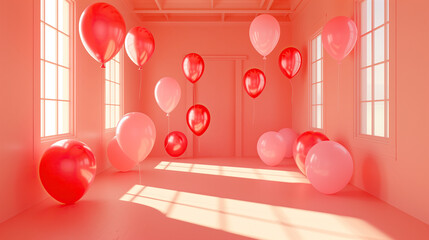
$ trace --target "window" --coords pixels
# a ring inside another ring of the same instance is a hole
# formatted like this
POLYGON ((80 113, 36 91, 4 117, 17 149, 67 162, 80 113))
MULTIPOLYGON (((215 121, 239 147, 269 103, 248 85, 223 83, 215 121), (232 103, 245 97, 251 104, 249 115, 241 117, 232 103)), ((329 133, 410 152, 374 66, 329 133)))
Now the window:
POLYGON ((321 35, 319 32, 310 42, 310 66, 309 70, 310 72, 309 76, 310 76, 310 103, 311 108, 310 111, 311 127, 317 129, 323 129, 323 49, 321 35))
POLYGON ((105 74, 105 129, 115 128, 120 119, 122 112, 121 105, 122 107, 122 92, 121 88, 122 82, 122 77, 121 58, 123 50, 121 50, 112 60, 106 63, 105 74))
POLYGON ((40 88, 41 132, 41 138, 46 137, 65 134, 69 134, 73 132, 72 126, 73 126, 72 118, 73 76, 72 65, 73 53, 72 49, 73 43, 73 2, 66 0, 40 0, 41 11, 40 14, 40 88))
POLYGON ((360 15, 359 13, 360 35, 358 46, 358 57, 359 103, 359 134, 388 138, 389 136, 389 24, 389 0, 363 0, 359 5, 360 15))

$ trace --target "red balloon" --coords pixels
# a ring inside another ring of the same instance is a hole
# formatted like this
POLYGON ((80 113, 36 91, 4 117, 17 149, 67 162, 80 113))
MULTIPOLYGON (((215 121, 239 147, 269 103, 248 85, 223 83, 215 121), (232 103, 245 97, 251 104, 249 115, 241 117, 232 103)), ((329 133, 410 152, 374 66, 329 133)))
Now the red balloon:
POLYGON ((130 30, 126 36, 125 43, 125 48, 127 53, 130 58, 139 68, 140 71, 143 65, 147 62, 154 52, 155 46, 154 40, 153 36, 151 32, 145 28, 141 27, 135 27, 130 30))
POLYGON ((205 68, 204 62, 201 56, 195 53, 190 53, 184 57, 182 64, 182 69, 185 76, 191 83, 194 83, 200 79, 204 71, 204 66, 205 68))
POLYGON ((305 166, 305 160, 308 153, 311 148, 316 144, 322 141, 328 141, 329 139, 323 134, 319 132, 308 131, 303 133, 296 139, 296 140, 293 147, 293 155, 296 163, 301 172, 305 175, 306 175, 305 166))
POLYGON ((122 16, 116 8, 106 3, 96 3, 87 7, 83 12, 80 18, 79 25, 79 29, 81 40, 88 53, 96 60, 102 64, 101 68, 105 68, 104 64, 113 58, 120 50, 123 45, 125 39, 126 29, 124 20, 122 16))
POLYGON ((206 131, 209 125, 210 121, 210 115, 209 111, 205 106, 197 104, 197 105, 193 106, 188 110, 187 115, 187 124, 188 126, 192 131, 195 135, 200 136, 206 131))
POLYGON ((53 198, 62 203, 69 204, 76 202, 84 195, 93 181, 96 173, 96 163, 95 158, 90 148, 85 144, 76 140, 62 140, 55 143, 48 148, 43 155, 40 162, 39 171, 40 179, 45 189, 53 198))
POLYGON ((246 91, 249 95, 250 97, 255 98, 260 95, 263 90, 265 87, 266 82, 266 78, 264 74, 261 70, 254 68, 249 70, 245 73, 243 80, 244 87, 246 91))
POLYGON ((164 144, 166 152, 171 156, 174 157, 178 157, 183 154, 186 150, 187 146, 187 139, 185 135, 181 132, 177 131, 173 131, 166 136, 164 144))
POLYGON ((301 67, 302 63, 302 58, 301 54, 298 49, 291 47, 284 49, 279 56, 279 66, 283 74, 290 79, 294 77, 297 74, 301 67))

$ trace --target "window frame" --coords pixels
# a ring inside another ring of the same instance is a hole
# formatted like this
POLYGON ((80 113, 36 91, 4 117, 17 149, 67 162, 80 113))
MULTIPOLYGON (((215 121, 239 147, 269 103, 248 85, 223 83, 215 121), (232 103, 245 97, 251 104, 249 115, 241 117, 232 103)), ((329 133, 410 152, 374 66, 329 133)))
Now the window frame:
POLYGON ((309 129, 320 132, 325 133, 326 129, 325 127, 326 125, 325 103, 324 84, 324 73, 325 57, 323 45, 323 41, 321 44, 321 58, 313 62, 321 61, 321 77, 322 79, 320 83, 322 84, 321 95, 321 104, 322 108, 321 113, 321 128, 313 127, 312 123, 313 115, 313 110, 312 112, 313 105, 312 88, 313 84, 312 80, 312 72, 313 74, 312 67, 313 61, 312 56, 313 50, 312 41, 318 37, 322 37, 322 28, 320 28, 312 35, 308 41, 308 79, 308 107, 309 105, 308 116, 309 116, 308 121, 309 129))
MULTIPOLYGON (((103 119, 102 128, 107 132, 111 132, 115 131, 116 128, 119 121, 122 117, 124 114, 124 50, 124 46, 117 54, 115 57, 118 56, 119 58, 119 68, 120 72, 119 77, 119 91, 120 95, 119 100, 119 117, 118 121, 114 127, 111 127, 107 128, 106 125, 106 105, 112 105, 106 103, 106 82, 108 81, 112 81, 106 78, 106 71, 108 67, 104 68, 103 75, 103 83, 104 81, 102 93, 103 98, 102 103, 103 101, 103 119)), ((109 62, 114 61, 113 57, 109 62)))
MULTIPOLYGON (((41 53, 41 37, 42 33, 41 26, 45 22, 42 22, 41 15, 42 0, 35 2, 34 7, 34 29, 35 27, 34 34, 34 82, 34 135, 35 141, 41 142, 43 145, 52 143, 52 142, 67 138, 76 138, 76 78, 75 80, 76 72, 76 0, 66 0, 69 4, 69 16, 70 20, 69 31, 69 72, 70 76, 69 81, 69 132, 67 133, 46 136, 42 136, 41 101, 45 98, 42 98, 41 93, 42 80, 41 75, 41 62, 43 61, 41 53)), ((58 25, 58 0, 57 1, 57 5, 56 20, 58 25)), ((57 120, 56 127, 58 132, 58 102, 57 105, 57 120)), ((56 73, 57 89, 58 94, 58 69, 56 73)), ((57 35, 57 45, 58 43, 58 28, 54 28, 57 35)), ((58 45, 57 47, 57 60, 56 67, 58 64, 58 45)), ((57 102, 61 101, 57 96, 56 100, 57 102)))
MULTIPOLYGON (((389 0, 388 12, 389 16, 389 70, 387 73, 389 77, 389 89, 384 92, 389 94, 389 120, 388 124, 389 128, 389 136, 385 137, 363 134, 361 132, 361 60, 361 45, 360 41, 361 37, 361 3, 366 0, 356 0, 354 8, 354 19, 357 24, 358 30, 358 39, 354 52, 355 59, 354 76, 354 132, 354 138, 358 146, 368 149, 369 148, 374 150, 379 155, 384 155, 392 157, 396 160, 397 153, 396 122, 396 107, 397 103, 396 92, 396 80, 397 76, 396 69, 397 64, 396 51, 396 38, 397 34, 396 25, 396 0, 389 0)), ((379 28, 380 26, 376 28, 372 28, 371 31, 379 28)), ((387 13, 386 6, 385 8, 385 14, 387 13)), ((372 13, 372 19, 374 16, 373 11, 372 13)))

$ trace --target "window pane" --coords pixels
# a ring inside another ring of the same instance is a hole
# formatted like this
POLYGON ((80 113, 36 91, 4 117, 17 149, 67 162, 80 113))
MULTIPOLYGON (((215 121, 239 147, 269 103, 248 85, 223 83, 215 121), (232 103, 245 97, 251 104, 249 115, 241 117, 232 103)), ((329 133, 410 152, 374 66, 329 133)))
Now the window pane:
POLYGON ((384 99, 384 91, 385 93, 384 82, 385 80, 384 75, 385 73, 384 64, 379 64, 374 67, 374 100, 380 100, 384 99))
POLYGON ((44 133, 45 118, 43 117, 45 117, 44 104, 44 100, 41 100, 40 105, 40 111, 41 109, 40 113, 41 121, 40 120, 41 125, 40 128, 41 126, 40 132, 41 130, 41 137, 44 137, 45 136, 44 133))
POLYGON ((119 106, 115 106, 115 120, 114 124, 115 123, 113 127, 116 127, 119 121, 119 117, 120 111, 118 110, 120 110, 119 106))
POLYGON ((45 24, 43 23, 41 23, 40 36, 41 39, 40 44, 41 42, 40 46, 41 52, 40 51, 41 57, 41 59, 44 59, 44 51, 45 53, 44 47, 45 41, 44 43, 45 32, 44 27, 45 29, 45 24))
POLYGON ((318 83, 315 85, 317 85, 316 89, 317 88, 316 96, 317 94, 317 99, 316 103, 318 104, 322 104, 322 83, 318 83))
POLYGON ((45 62, 45 98, 54 99, 56 99, 57 81, 56 79, 57 75, 57 69, 55 65, 50 63, 45 62))
POLYGON ((384 61, 385 59, 385 54, 384 56, 385 50, 385 44, 384 35, 385 37, 384 27, 382 27, 374 31, 374 63, 378 63, 384 61))
POLYGON ((44 0, 41 0, 40 3, 41 10, 40 15, 42 21, 44 21, 44 0))
POLYGON ((387 0, 385 1, 386 15, 386 21, 389 21, 390 17, 389 8, 389 0, 387 0))
POLYGON ((384 7, 385 3, 385 0, 374 0, 374 28, 375 28, 381 25, 385 22, 385 11, 384 7))
POLYGON ((114 83, 110 83, 110 96, 109 103, 111 104, 115 104, 115 85, 114 83))
POLYGON ((385 116, 384 105, 385 107, 385 103, 384 101, 374 102, 374 135, 377 136, 384 137, 385 123, 384 116, 385 116))
POLYGON ((58 44, 58 63, 63 66, 68 67, 69 67, 69 54, 70 50, 69 41, 69 37, 61 33, 58 34, 59 39, 58 44))
POLYGON ((58 101, 58 134, 62 134, 69 133, 69 102, 64 102, 60 101, 59 103, 58 101))
POLYGON ((316 81, 319 82, 323 81, 322 80, 322 62, 320 59, 317 63, 317 77, 316 81))
POLYGON ((50 136, 55 135, 57 134, 56 130, 57 110, 57 103, 56 101, 52 101, 46 100, 45 103, 45 136, 50 136))
MULTIPOLYGON (((115 62, 115 82, 120 83, 120 64, 117 62, 115 62)), ((120 53, 116 54, 119 55, 119 54, 120 53)))
POLYGON ((322 127, 322 106, 318 105, 317 108, 317 117, 316 122, 317 120, 317 125, 316 127, 321 129, 322 127))
POLYGON ((69 34, 69 3, 65 0, 58 0, 58 29, 63 32, 67 34, 69 34))
POLYGON ((317 63, 312 63, 312 71, 311 69, 312 75, 312 83, 315 83, 317 80, 317 63))
POLYGON ((361 100, 364 101, 372 100, 372 68, 361 69, 361 100))
POLYGON ((314 39, 310 42, 312 42, 312 47, 311 45, 312 50, 311 54, 312 58, 311 57, 312 61, 313 62, 317 60, 316 58, 317 52, 316 54, 317 48, 317 43, 316 39, 314 39))
POLYGON ((372 15, 372 1, 370 0, 366 0, 361 3, 361 34, 364 34, 372 29, 372 21, 371 23, 372 15))
POLYGON ((40 86, 41 94, 41 98, 44 98, 45 96, 44 91, 45 87, 44 84, 45 80, 44 71, 45 67, 43 59, 41 62, 40 60, 40 86))
POLYGON ((390 127, 389 123, 390 119, 389 114, 390 114, 389 105, 389 101, 386 101, 386 113, 385 118, 386 116, 386 122, 385 120, 386 124, 386 137, 388 137, 391 135, 389 134, 390 132, 389 126, 390 127))
POLYGON ((322 41, 320 33, 317 38, 317 48, 316 55, 317 53, 316 58, 318 59, 322 58, 322 41))
POLYGON ((56 27, 56 22, 57 4, 57 0, 45 0, 45 22, 54 27, 56 27))
POLYGON ((312 105, 315 105, 316 103, 317 96, 316 95, 317 91, 316 90, 316 84, 312 84, 312 105))
POLYGON ((390 35, 389 30, 389 24, 386 24, 385 29, 386 27, 386 33, 385 38, 386 38, 385 40, 386 48, 385 52, 386 50, 386 59, 389 60, 390 56, 390 49, 389 38, 390 40, 389 33, 390 35))
POLYGON ((363 67, 368 66, 372 64, 372 33, 370 33, 361 38, 361 61, 361 67, 363 67))
POLYGON ((111 112, 110 117, 110 121, 111 119, 110 124, 110 128, 111 128, 115 127, 115 123, 114 112, 115 111, 114 106, 111 106, 110 111, 111 112))
POLYGON ((54 29, 48 26, 46 26, 45 29, 45 59, 52 62, 57 62, 56 59, 57 51, 56 53, 57 47, 57 31, 54 29))
POLYGON ((362 103, 361 104, 361 134, 371 135, 372 133, 372 107, 371 102, 364 102, 362 103))
POLYGON ((110 75, 111 77, 110 70, 111 72, 110 62, 108 62, 104 65, 106 66, 105 71, 106 78, 107 80, 111 80, 111 79, 110 75))
POLYGON ((385 90, 386 88, 386 99, 389 99, 390 95, 390 89, 389 85, 390 87, 389 83, 390 79, 389 78, 389 63, 386 63, 386 72, 385 70, 386 78, 386 82, 385 80, 386 85, 385 90))
POLYGON ((110 128, 110 105, 106 105, 105 108, 105 124, 106 128, 110 128))
POLYGON ((70 90, 69 83, 69 70, 65 68, 61 67, 58 68, 59 73, 58 76, 59 76, 58 83, 58 99, 65 100, 69 100, 69 88, 70 90))
POLYGON ((316 122, 317 116, 317 106, 312 106, 312 114, 311 112, 312 118, 312 127, 316 128, 317 126, 317 120, 316 122))
POLYGON ((120 94, 119 96, 120 90, 120 86, 119 84, 115 84, 115 104, 120 105, 120 94))
POLYGON ((110 83, 109 81, 105 81, 105 102, 106 104, 110 104, 110 83))

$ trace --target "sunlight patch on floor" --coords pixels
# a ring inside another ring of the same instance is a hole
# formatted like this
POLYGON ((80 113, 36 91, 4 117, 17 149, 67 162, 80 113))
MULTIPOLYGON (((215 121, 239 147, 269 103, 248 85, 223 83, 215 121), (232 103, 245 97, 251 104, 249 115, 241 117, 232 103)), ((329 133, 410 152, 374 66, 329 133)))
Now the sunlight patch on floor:
POLYGON ((233 177, 249 179, 271 181, 290 183, 304 183, 309 184, 308 179, 304 177, 301 173, 289 171, 281 170, 262 169, 254 168, 234 167, 230 166, 210 165, 205 164, 183 163, 174 162, 162 161, 154 169, 163 170, 185 172, 220 176, 233 177))
POLYGON ((258 239, 300 239, 303 235, 307 239, 384 239, 389 238, 376 228, 362 220, 347 216, 341 216, 333 214, 272 205, 218 197, 141 185, 135 185, 119 199, 122 201, 136 203, 156 209, 170 218, 198 225, 258 239), (369 238, 365 236, 376 236, 381 238, 369 238))

